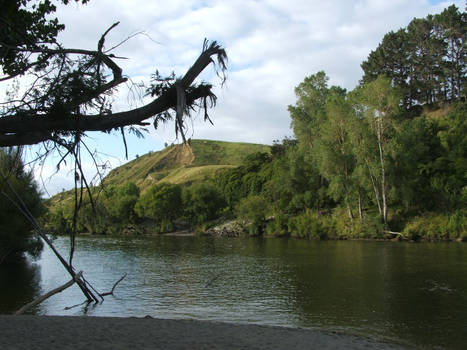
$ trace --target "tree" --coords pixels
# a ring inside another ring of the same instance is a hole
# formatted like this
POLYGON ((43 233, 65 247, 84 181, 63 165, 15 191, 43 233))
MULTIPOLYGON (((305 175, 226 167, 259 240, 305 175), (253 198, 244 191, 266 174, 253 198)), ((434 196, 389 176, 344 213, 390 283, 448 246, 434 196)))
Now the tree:
MULTIPOLYGON (((224 81, 227 57, 225 50, 216 42, 204 42, 201 54, 183 77, 175 78, 174 74, 168 77, 162 77, 157 71, 152 77, 152 82, 147 91, 154 99, 149 103, 139 108, 113 114, 108 98, 117 87, 128 80, 116 62, 118 57, 111 53, 112 49, 106 50, 104 45, 106 36, 118 23, 113 24, 101 37, 97 44, 97 50, 85 50, 77 48, 65 48, 56 41, 57 34, 65 27, 55 19, 49 19, 56 9, 50 0, 8 0, 2 2, 0 37, 0 64, 3 74, 0 81, 8 81, 18 77, 30 77, 33 82, 21 96, 13 97, 4 105, 0 120, 0 146, 23 145, 45 142, 56 147, 63 147, 72 155, 79 153, 79 145, 88 131, 104 131, 117 130, 123 133, 126 126, 130 131, 139 132, 135 127, 149 125, 146 119, 154 117, 153 124, 155 128, 162 122, 174 120, 177 133, 180 133, 184 141, 185 118, 194 109, 203 109, 205 120, 210 121, 207 111, 208 107, 215 105, 216 97, 213 93, 211 84, 194 82, 197 76, 216 59, 224 81)), ((62 0, 66 5, 69 0, 62 0)))
POLYGON ((177 185, 166 183, 153 185, 142 194, 135 206, 136 213, 142 218, 148 218, 154 220, 156 224, 156 229, 162 232, 170 230, 173 228, 173 222, 181 213, 182 204, 181 187, 177 185))
POLYGON ((306 78, 295 89, 295 93, 297 97, 297 102, 295 106, 289 106, 288 109, 292 120, 291 123, 295 135, 300 144, 307 146, 311 146, 319 128, 319 124, 323 118, 326 100, 329 90, 327 83, 329 79, 323 70, 306 78))
POLYGON ((214 185, 207 183, 198 183, 184 188, 182 192, 183 208, 186 217, 194 224, 200 224, 207 221, 215 219, 220 212, 226 205, 224 200, 214 185))
POLYGON ((140 191, 136 184, 130 181, 128 181, 121 185, 115 187, 105 202, 105 206, 111 217, 112 217, 112 221, 116 221, 123 224, 130 223, 135 223, 136 219, 135 206, 139 198, 140 191))
POLYGON ((396 89, 391 86, 391 81, 387 78, 383 76, 379 76, 376 80, 360 87, 353 91, 353 95, 357 102, 354 107, 359 114, 356 118, 362 118, 362 127, 355 128, 354 145, 358 144, 357 159, 367 167, 374 190, 376 199, 381 217, 385 225, 387 225, 388 203, 388 180, 389 160, 391 151, 390 144, 393 140, 395 119, 399 111, 400 97, 396 89))
POLYGON ((320 128, 326 119, 326 101, 331 90, 338 92, 344 90, 338 87, 334 87, 329 88, 327 83, 329 79, 323 70, 319 72, 306 78, 295 89, 297 101, 295 106, 289 106, 289 110, 292 121, 291 124, 298 142, 298 150, 290 158, 290 173, 293 180, 296 191, 296 195, 290 204, 301 203, 297 206, 300 206, 306 202, 306 206, 312 203, 319 212, 324 205, 326 200, 326 182, 323 176, 319 172, 317 164, 317 140, 321 138, 320 128))
POLYGON ((381 74, 391 79, 392 83, 399 88, 403 95, 403 102, 406 107, 410 107, 414 104, 430 104, 442 101, 446 102, 465 99, 466 53, 466 38, 467 16, 465 12, 461 12, 455 5, 451 5, 441 13, 434 16, 429 14, 426 18, 414 18, 407 27, 385 35, 381 43, 368 57, 361 65, 364 72, 361 83, 367 83, 373 81, 381 74))
POLYGON ((436 34, 443 43, 445 47, 445 52, 446 58, 443 63, 442 70, 443 70, 444 96, 445 100, 465 99, 466 67, 465 61, 467 53, 466 46, 466 34, 467 12, 460 12, 456 5, 451 5, 440 14, 434 16, 434 25, 436 34))
POLYGON ((364 74, 362 78, 362 83, 368 83, 374 80, 380 75, 384 75, 391 79, 393 83, 401 89, 404 93, 405 98, 404 102, 406 106, 410 107, 414 101, 414 93, 408 79, 411 74, 411 67, 409 61, 409 54, 410 50, 409 46, 408 35, 405 29, 401 29, 396 32, 391 31, 384 36, 380 45, 374 50, 370 52, 368 59, 361 64, 364 74))
POLYGON ((333 199, 338 201, 342 199, 346 205, 350 219, 353 220, 354 216, 352 210, 351 203, 354 190, 352 182, 352 175, 355 164, 355 159, 352 148, 350 135, 354 118, 352 107, 346 97, 345 93, 339 92, 331 92, 326 103, 326 119, 320 126, 320 137, 317 142, 317 154, 318 166, 321 174, 325 177, 329 184, 329 192, 333 199))
POLYGON ((430 177, 431 186, 433 191, 439 195, 437 203, 444 210, 451 210, 457 207, 460 208, 464 207, 467 200, 467 128, 467 121, 466 117, 467 109, 467 102, 458 102, 447 115, 445 119, 440 121, 440 128, 438 135, 441 144, 441 148, 439 156, 423 165, 422 169, 422 173, 430 177))
POLYGON ((249 234, 253 236, 262 234, 265 222, 266 216, 269 210, 269 205, 267 201, 262 196, 258 195, 251 195, 244 198, 238 203, 236 207, 236 211, 237 217, 248 222, 249 234))
POLYGON ((0 263, 10 261, 22 256, 25 252, 35 257, 39 254, 42 248, 42 243, 37 236, 33 235, 31 223, 25 220, 23 215, 16 206, 18 203, 17 193, 21 193, 21 199, 33 215, 40 215, 44 210, 40 194, 34 181, 32 173, 24 170, 24 165, 21 159, 21 148, 9 148, 7 149, 0 149, 0 251, 0 263))

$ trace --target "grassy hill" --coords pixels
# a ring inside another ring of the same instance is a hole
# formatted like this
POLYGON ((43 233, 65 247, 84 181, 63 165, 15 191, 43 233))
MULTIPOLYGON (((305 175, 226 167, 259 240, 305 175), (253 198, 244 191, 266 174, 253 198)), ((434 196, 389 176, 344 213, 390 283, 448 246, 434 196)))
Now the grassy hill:
POLYGON ((104 180, 106 184, 121 184, 127 181, 131 181, 135 183, 142 189, 159 182, 167 182, 176 184, 180 184, 192 182, 203 181, 213 177, 217 172, 221 170, 238 166, 248 155, 257 152, 269 152, 269 146, 256 144, 203 140, 191 140, 190 145, 176 145, 170 146, 159 152, 150 152, 119 167, 114 169, 108 174, 104 180))

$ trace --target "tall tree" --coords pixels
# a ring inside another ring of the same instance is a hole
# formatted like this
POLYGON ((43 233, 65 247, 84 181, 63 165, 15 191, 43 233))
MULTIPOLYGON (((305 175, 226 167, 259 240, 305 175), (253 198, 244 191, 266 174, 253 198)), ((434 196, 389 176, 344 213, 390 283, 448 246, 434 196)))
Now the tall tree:
POLYGON ((368 59, 361 64, 364 74, 362 78, 362 83, 367 83, 373 81, 380 75, 384 75, 391 79, 394 84, 399 87, 404 94, 404 102, 406 106, 410 107, 415 97, 413 89, 409 83, 409 77, 413 78, 411 71, 411 67, 409 63, 409 54, 410 50, 409 46, 408 35, 405 29, 401 29, 396 32, 391 31, 384 36, 380 45, 374 50, 370 52, 368 59))
POLYGON ((360 133, 360 139, 357 141, 361 144, 360 162, 366 165, 370 174, 375 195, 383 222, 387 225, 388 203, 388 167, 390 154, 391 150, 390 145, 393 140, 395 119, 399 111, 400 97, 398 93, 391 85, 391 81, 384 76, 380 76, 374 81, 364 85, 354 91, 354 95, 358 101, 355 107, 368 129, 369 133, 364 132, 360 133), (368 151, 372 146, 376 147, 376 156, 374 151, 369 153, 368 151))
POLYGON ((313 192, 313 196, 307 195, 307 203, 313 202, 319 212, 326 199, 325 179, 320 174, 317 166, 316 151, 316 142, 320 137, 320 126, 326 119, 326 100, 329 94, 328 79, 324 71, 320 71, 307 77, 295 88, 295 93, 297 97, 296 105, 288 107, 291 119, 291 125, 298 143, 299 150, 290 157, 291 162, 290 165, 291 175, 294 180, 302 186, 299 194, 295 197, 297 201, 305 200, 303 190, 313 192), (305 179, 303 174, 307 174, 305 179))
POLYGON ((335 201, 343 201, 348 211, 349 218, 353 221, 354 217, 351 204, 353 195, 355 194, 352 182, 352 175, 355 164, 355 159, 349 134, 350 134, 354 118, 352 107, 346 97, 345 91, 336 91, 332 88, 326 103, 326 119, 320 126, 320 137, 317 142, 317 155, 318 165, 320 172, 326 179, 329 185, 329 192, 335 201))
POLYGON ((291 124, 295 135, 300 144, 306 147, 311 147, 319 129, 319 125, 325 114, 325 104, 329 89, 327 84, 329 79, 326 75, 324 71, 319 71, 318 73, 305 77, 304 81, 299 84, 295 89, 295 93, 297 97, 296 105, 288 107, 291 118, 291 124))
POLYGON ((459 11, 453 4, 440 13, 434 16, 435 35, 442 41, 445 47, 445 59, 442 66, 443 72, 444 97, 446 100, 465 99, 465 94, 466 72, 467 68, 465 64, 467 52, 466 44, 467 18, 467 13, 459 11))
POLYGON ((372 82, 380 75, 384 75, 392 79, 393 84, 398 87, 403 95, 404 106, 409 107, 415 104, 435 103, 441 101, 451 101, 465 98, 466 54, 466 40, 467 16, 465 12, 461 12, 456 6, 452 5, 436 16, 429 15, 425 18, 414 18, 407 27, 385 35, 381 43, 368 57, 361 65, 364 72, 362 83, 372 82))

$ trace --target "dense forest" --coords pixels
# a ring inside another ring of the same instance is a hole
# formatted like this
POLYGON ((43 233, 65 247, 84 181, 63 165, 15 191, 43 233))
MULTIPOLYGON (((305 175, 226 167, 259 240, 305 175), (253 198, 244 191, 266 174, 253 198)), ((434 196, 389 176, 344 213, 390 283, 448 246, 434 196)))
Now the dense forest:
POLYGON ((180 221, 202 232, 219 223, 234 219, 243 222, 246 235, 267 235, 325 239, 336 238, 467 239, 467 233, 467 108, 465 99, 466 75, 465 55, 466 14, 452 5, 440 14, 412 20, 407 27, 385 35, 381 43, 361 65, 364 73, 360 84, 352 91, 329 85, 326 73, 321 71, 306 77, 295 89, 297 100, 289 109, 294 137, 274 142, 269 152, 258 152, 248 156, 240 166, 220 171, 211 179, 182 185, 167 183, 156 184, 142 191, 131 180, 125 184, 102 186, 93 209, 89 201, 81 207, 78 218, 74 217, 72 200, 53 207, 46 218, 48 228, 62 234, 74 230, 99 233, 118 233, 129 229, 138 232, 149 225, 156 233, 174 230, 180 221))

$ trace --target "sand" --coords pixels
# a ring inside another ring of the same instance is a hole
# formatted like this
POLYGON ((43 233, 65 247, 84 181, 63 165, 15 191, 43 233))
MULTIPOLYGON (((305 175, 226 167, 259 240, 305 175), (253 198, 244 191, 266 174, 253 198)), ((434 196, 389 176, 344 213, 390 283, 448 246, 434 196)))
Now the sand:
POLYGON ((253 325, 244 325, 192 320, 167 320, 148 318, 139 318, 44 316, 20 315, 22 316, 0 315, 0 349, 84 349, 88 350, 97 349, 260 349, 402 349, 402 346, 384 343, 366 338, 311 329, 277 327, 253 325))

